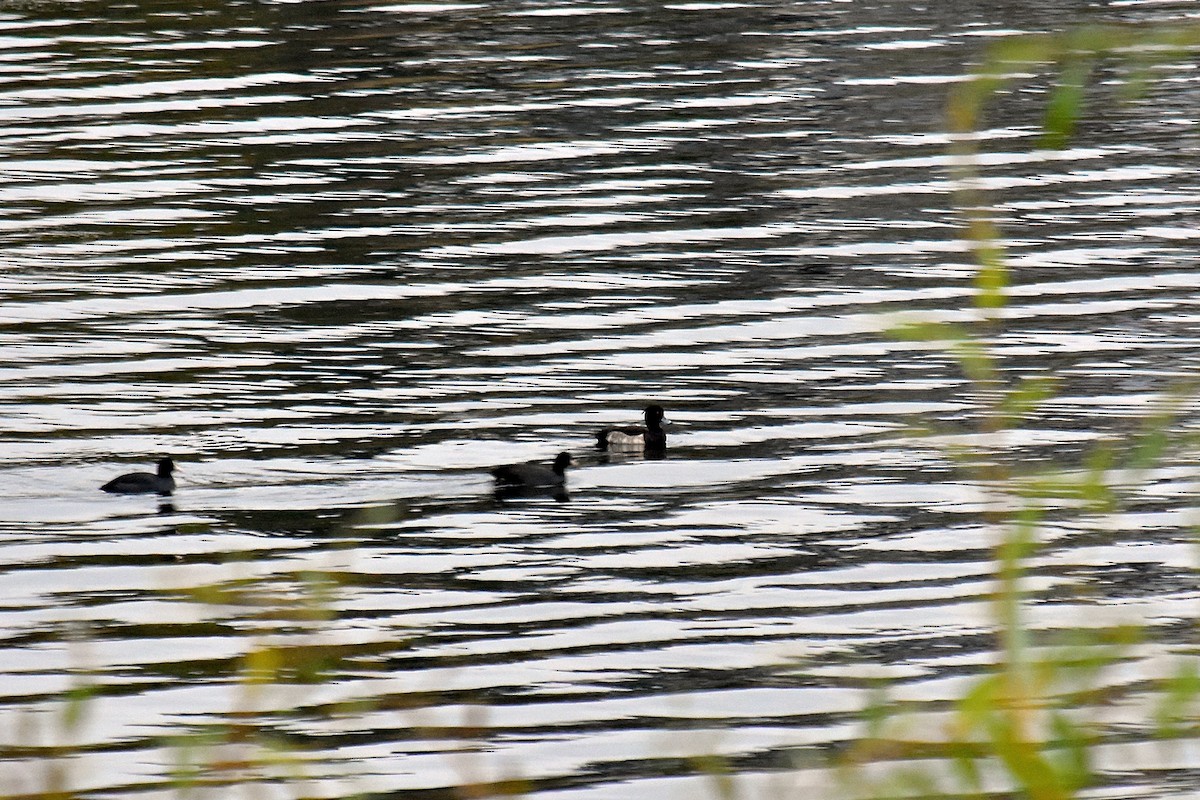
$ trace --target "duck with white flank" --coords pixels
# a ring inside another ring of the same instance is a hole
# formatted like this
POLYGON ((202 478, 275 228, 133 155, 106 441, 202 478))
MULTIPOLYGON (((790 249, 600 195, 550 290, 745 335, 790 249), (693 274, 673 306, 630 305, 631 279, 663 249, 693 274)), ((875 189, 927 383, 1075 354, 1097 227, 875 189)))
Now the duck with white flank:
POLYGON ((645 426, 634 426, 605 428, 597 433, 597 446, 603 450, 623 451, 627 452, 636 450, 653 451, 663 451, 666 446, 666 437, 662 425, 664 418, 664 409, 658 405, 651 405, 644 410, 645 426))

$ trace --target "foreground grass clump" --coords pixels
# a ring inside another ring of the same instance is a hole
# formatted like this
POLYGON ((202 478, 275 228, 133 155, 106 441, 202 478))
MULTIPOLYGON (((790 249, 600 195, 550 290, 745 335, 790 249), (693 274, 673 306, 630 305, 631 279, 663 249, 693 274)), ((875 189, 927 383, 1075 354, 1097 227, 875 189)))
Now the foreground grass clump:
POLYGON ((1026 566, 1039 549, 1039 535, 1047 510, 1073 509, 1080 522, 1103 526, 1150 468, 1173 449, 1194 455, 1193 443, 1170 429, 1195 392, 1175 389, 1148 415, 1142 430, 1095 449, 1081 465, 1029 468, 1007 462, 994 447, 1053 396, 1054 377, 1010 375, 992 347, 1004 331, 1009 287, 1013 281, 996 219, 983 194, 976 155, 983 114, 991 97, 1013 82, 1049 72, 1057 78, 1047 98, 1042 146, 1064 147, 1079 124, 1091 77, 1102 69, 1118 72, 1117 101, 1139 96, 1158 67, 1200 46, 1200 25, 1171 28, 1112 26, 1092 27, 1055 35, 1017 37, 997 44, 973 77, 951 95, 948 111, 966 237, 976 257, 975 325, 960 327, 910 322, 898 326, 898 336, 939 343, 955 354, 979 401, 978 440, 991 445, 957 447, 950 455, 989 497, 988 523, 996 533, 994 611, 998 661, 937 718, 910 716, 882 690, 875 693, 866 713, 866 732, 837 759, 842 794, 852 797, 1017 797, 1035 800, 1070 800, 1099 785, 1104 768, 1138 769, 1136 754, 1128 763, 1102 764, 1122 744, 1121 727, 1111 723, 1109 711, 1134 705, 1143 713, 1139 730, 1151 732, 1168 752, 1200 733, 1196 717, 1200 688, 1200 660, 1192 649, 1177 653, 1156 672, 1133 682, 1114 678, 1112 672, 1135 660, 1144 636, 1144 620, 1120 624, 1065 619, 1058 635, 1036 634, 1027 616, 1026 566))

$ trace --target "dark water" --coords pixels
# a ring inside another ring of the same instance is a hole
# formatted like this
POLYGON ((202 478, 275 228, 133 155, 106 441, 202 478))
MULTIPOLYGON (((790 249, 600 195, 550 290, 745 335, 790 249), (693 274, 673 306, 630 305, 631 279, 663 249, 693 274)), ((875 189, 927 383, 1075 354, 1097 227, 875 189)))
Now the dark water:
MULTIPOLYGON (((944 352, 884 335, 894 312, 917 309, 933 320, 966 320, 973 274, 955 222, 942 121, 946 93, 996 34, 1057 29, 1083 20, 1178 20, 1191 3, 534 3, 495 3, 19 3, 0 10, 0 407, 0 616, 3 634, 0 784, 7 795, 46 789, 56 764, 84 797, 171 797, 175 762, 233 757, 216 745, 189 756, 173 736, 235 718, 278 740, 298 765, 223 772, 232 782, 287 775, 263 796, 461 797, 450 787, 506 780, 532 798, 718 797, 694 756, 724 755, 747 797, 807 797, 823 753, 854 736, 866 680, 887 674, 916 709, 938 710, 993 658, 992 551, 979 494, 912 425, 932 422, 951 443, 969 429, 979 401, 944 352), (318 686, 282 679, 254 691, 236 680, 239 656, 257 646, 316 644, 341 655, 318 686), (488 467, 573 451, 568 498, 493 498, 488 467), (668 457, 601 456, 589 448, 599 426, 635 421, 651 401, 669 410, 668 457), (163 453, 181 463, 174 498, 102 496, 96 486, 163 453), (62 692, 84 672, 96 689, 79 724, 64 722, 62 692), (332 572, 337 588, 314 599, 303 573, 332 572), (306 623, 304 609, 327 608, 330 618, 306 623)), ((1095 441, 1134 430, 1158 397, 1196 368, 1197 91, 1191 71, 1179 66, 1146 98, 1116 107, 1100 91, 1071 148, 1036 151, 1044 84, 1034 80, 998 106, 983 139, 987 177, 1005 221, 1016 285, 998 350, 1011 376, 1060 375, 1057 398, 998 446, 1012 460, 1076 462, 1095 441)), ((1186 748, 1165 755, 1148 742, 1137 682, 1163 672, 1161 657, 1188 645, 1196 612, 1186 461, 1160 467, 1126 513, 1092 525, 1062 514, 1032 567, 1034 629, 1150 620, 1146 640, 1111 681, 1129 694, 1096 754, 1112 796, 1185 796, 1196 789, 1186 748)))

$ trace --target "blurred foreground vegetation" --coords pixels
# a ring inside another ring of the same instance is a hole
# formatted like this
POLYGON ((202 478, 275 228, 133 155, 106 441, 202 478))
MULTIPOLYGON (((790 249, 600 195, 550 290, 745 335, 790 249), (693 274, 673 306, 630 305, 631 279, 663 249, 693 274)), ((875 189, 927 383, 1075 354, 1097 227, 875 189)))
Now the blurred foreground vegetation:
POLYGON ((1153 730, 1168 764, 1197 733, 1197 699, 1200 694, 1200 662, 1194 647, 1180 648, 1153 672, 1133 681, 1112 676, 1143 644, 1141 620, 1063 619, 1053 637, 1034 635, 1027 613, 1026 566, 1039 553, 1041 527, 1048 510, 1073 509, 1076 524, 1103 529, 1164 455, 1194 461, 1196 446, 1177 423, 1196 395, 1190 386, 1178 386, 1147 411, 1142 430, 1094 448, 1083 463, 1029 467, 1004 460, 1002 441, 1054 395, 1054 374, 1013 375, 995 353, 994 344, 1005 328, 1008 288, 1016 281, 1005 255, 1001 226, 984 193, 977 149, 989 105, 1014 84, 1049 80, 1040 148, 1064 148, 1090 110, 1109 108, 1142 97, 1159 68, 1193 54, 1200 43, 1200 27, 1096 26, 1055 34, 1016 37, 993 44, 980 68, 950 94, 947 112, 964 234, 976 258, 974 324, 958 327, 909 321, 898 326, 895 334, 915 341, 939 343, 953 353, 972 386, 979 414, 973 443, 958 443, 949 454, 988 498, 987 522, 996 535, 994 608, 997 662, 936 719, 910 716, 880 688, 867 709, 864 735, 839 757, 840 785, 848 797, 1017 797, 1035 800, 1069 800, 1097 789, 1100 769, 1139 770, 1136 748, 1122 749, 1124 729, 1153 730))

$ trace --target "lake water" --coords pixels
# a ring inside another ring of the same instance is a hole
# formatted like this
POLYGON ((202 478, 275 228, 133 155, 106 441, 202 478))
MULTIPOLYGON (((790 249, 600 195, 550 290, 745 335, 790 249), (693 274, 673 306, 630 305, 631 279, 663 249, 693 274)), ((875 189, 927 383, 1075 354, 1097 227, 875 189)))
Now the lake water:
MULTIPOLYGON (((869 680, 888 675, 916 711, 938 712, 994 659, 991 545, 979 496, 939 446, 970 429, 980 400, 944 351, 885 335, 893 314, 909 309, 949 322, 969 318, 973 271, 953 214, 943 117, 946 94, 996 36, 1099 20, 1162 21, 1194 15, 1193 3, 608 2, 604 0, 389 3, 12 3, 0 10, 0 399, 1 795, 69 787, 80 797, 174 797, 177 762, 220 763, 215 782, 255 783, 266 797, 480 798, 503 786, 537 800, 720 797, 701 756, 719 755, 738 778, 738 797, 805 798, 826 754, 856 736, 869 680), (493 497, 489 467, 573 452, 568 499, 493 497), (670 447, 663 460, 595 452, 597 428, 637 421, 649 402, 666 406, 670 447), (175 496, 108 497, 96 487, 169 453, 180 463, 175 496), (279 742, 286 765, 252 765, 237 734, 279 742), (275 644, 257 663, 279 679, 251 685, 238 678, 242 653, 275 644), (295 675, 294 655, 334 655, 318 684, 295 675), (77 722, 63 692, 81 682, 94 688, 77 722), (179 739, 233 722, 225 745, 179 739), (942 439, 913 437, 927 423, 942 439)), ((1101 90, 1068 150, 1036 150, 1045 82, 1032 80, 996 108, 980 143, 1014 267, 1011 315, 996 345, 1008 375, 1059 375, 1056 398, 997 447, 1011 461, 1076 463, 1098 440, 1135 431, 1160 395, 1193 375, 1200 355, 1196 74, 1175 66, 1147 97, 1118 106, 1101 90)), ((1097 522, 1055 514, 1031 569, 1035 630, 1146 620, 1146 637, 1109 681, 1123 696, 1097 751, 1106 797, 1191 796, 1199 784, 1187 750, 1156 750, 1138 708, 1164 657, 1194 646, 1197 610, 1188 459, 1161 465, 1122 515, 1097 522)))

